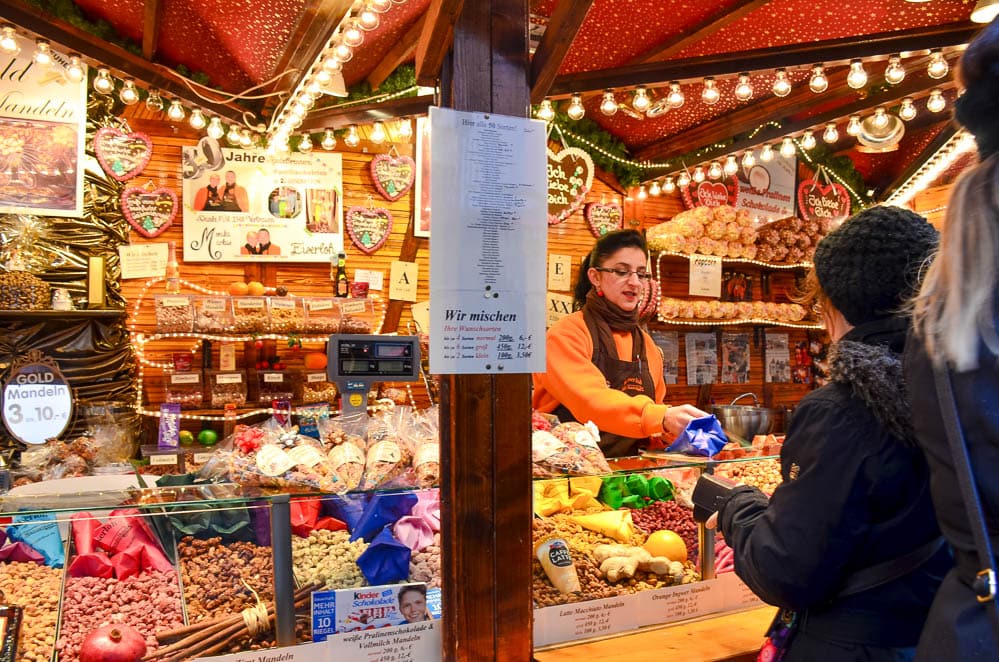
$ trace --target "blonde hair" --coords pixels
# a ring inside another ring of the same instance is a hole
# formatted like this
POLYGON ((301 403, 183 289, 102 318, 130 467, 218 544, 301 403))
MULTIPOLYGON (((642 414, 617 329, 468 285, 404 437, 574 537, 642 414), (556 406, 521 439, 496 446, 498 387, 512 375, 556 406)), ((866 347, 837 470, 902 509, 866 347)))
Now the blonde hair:
POLYGON ((950 364, 961 372, 978 367, 980 340, 991 354, 999 356, 999 336, 996 331, 994 316, 994 302, 997 273, 995 263, 999 256, 999 157, 993 155, 962 175, 954 186, 950 196, 937 257, 929 268, 913 306, 914 326, 934 363, 938 365, 950 364))

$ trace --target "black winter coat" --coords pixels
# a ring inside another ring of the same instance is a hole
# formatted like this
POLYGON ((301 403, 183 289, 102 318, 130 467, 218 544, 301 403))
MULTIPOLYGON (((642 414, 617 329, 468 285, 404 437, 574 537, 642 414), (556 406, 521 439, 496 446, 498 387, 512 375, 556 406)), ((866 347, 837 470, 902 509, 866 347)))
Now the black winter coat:
MULTIPOLYGON (((999 644, 984 609, 995 609, 994 604, 979 604, 969 585, 980 567, 966 509, 963 503, 940 412, 931 363, 920 341, 913 336, 908 343, 904 372, 910 387, 913 419, 919 444, 925 453, 930 467, 932 497, 942 531, 953 548, 957 567, 945 579, 929 615, 917 660, 999 660, 999 644)), ((981 367, 969 372, 951 374, 956 403, 981 501, 983 506, 994 552, 999 549, 999 480, 996 475, 999 464, 999 368, 983 344, 979 352, 981 367)))
POLYGON ((801 631, 793 641, 786 660, 895 660, 911 656, 936 589, 953 562, 945 546, 927 563, 905 576, 860 593, 842 598, 836 597, 847 578, 859 570, 903 556, 940 535, 932 509, 927 465, 913 442, 901 376, 901 356, 896 352, 904 342, 904 332, 895 325, 888 331, 855 328, 833 347, 830 360, 830 383, 804 397, 794 412, 781 453, 782 483, 770 499, 754 488, 737 487, 719 511, 719 527, 735 554, 735 572, 764 602, 802 612, 801 631))

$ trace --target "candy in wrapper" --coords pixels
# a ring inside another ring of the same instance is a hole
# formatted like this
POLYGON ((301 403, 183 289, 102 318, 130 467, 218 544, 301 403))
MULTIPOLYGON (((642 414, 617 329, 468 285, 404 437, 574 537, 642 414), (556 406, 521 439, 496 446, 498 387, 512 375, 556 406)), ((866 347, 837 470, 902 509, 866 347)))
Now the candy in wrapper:
POLYGON ((399 582, 407 579, 409 575, 409 565, 411 557, 411 549, 396 539, 389 528, 383 528, 366 549, 356 560, 356 564, 361 570, 370 585, 374 586, 399 582))
POLYGON ((127 549, 112 556, 110 560, 113 567, 116 578, 120 581, 139 574, 143 566, 143 557, 146 553, 143 545, 137 542, 127 549))
POLYGON ((670 452, 677 452, 689 455, 711 457, 717 453, 728 443, 728 439, 719 422, 714 415, 692 419, 670 446, 666 450, 670 452))
POLYGON ((95 549, 93 540, 96 531, 101 525, 100 521, 88 512, 80 512, 70 515, 71 529, 76 555, 84 555, 92 553, 95 549))
POLYGON ((37 551, 43 556, 46 565, 53 567, 63 567, 65 559, 62 540, 54 514, 38 514, 36 515, 14 515, 12 524, 7 529, 7 535, 10 541, 25 543, 37 551))
POLYGON ((581 591, 579 577, 566 542, 560 538, 548 538, 537 545, 535 553, 545 572, 552 584, 560 593, 565 594, 581 591))

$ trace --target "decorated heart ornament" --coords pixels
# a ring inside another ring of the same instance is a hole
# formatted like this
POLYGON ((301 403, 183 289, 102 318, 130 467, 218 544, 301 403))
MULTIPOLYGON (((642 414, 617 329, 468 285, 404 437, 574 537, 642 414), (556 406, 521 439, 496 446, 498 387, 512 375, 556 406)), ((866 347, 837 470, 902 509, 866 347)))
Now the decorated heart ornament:
POLYGON ((594 174, 594 165, 588 153, 579 148, 567 147, 556 153, 547 149, 548 192, 548 223, 552 225, 561 223, 584 204, 586 194, 591 190, 594 174))
POLYGON ((354 206, 345 210, 345 222, 347 230, 354 244, 362 251, 367 254, 371 254, 383 245, 391 233, 392 225, 392 216, 388 209, 354 206))
POLYGON ((804 220, 834 220, 847 217, 850 212, 850 197, 844 186, 834 182, 827 185, 823 185, 813 179, 807 179, 800 183, 798 189, 798 206, 804 220))
POLYGON ((391 201, 396 201, 406 194, 413 186, 415 179, 416 165, 414 159, 407 156, 384 154, 379 154, 374 157, 370 163, 370 169, 376 188, 382 196, 391 201))
POLYGON ((147 238, 153 238, 159 235, 171 225, 176 215, 178 207, 178 199, 176 193, 170 189, 163 187, 151 190, 134 186, 125 188, 121 195, 121 205, 124 216, 129 223, 138 233, 147 238))
POLYGON ((584 209, 584 216, 591 230, 595 237, 599 238, 611 231, 622 228, 623 210, 619 204, 613 203, 608 204, 604 203, 588 203, 584 209))
POLYGON ((146 134, 140 133, 127 133, 117 128, 109 127, 101 127, 95 134, 93 141, 95 154, 103 170, 110 176, 118 181, 126 181, 134 177, 142 171, 149 162, 152 152, 152 142, 146 134))
POLYGON ((734 175, 717 182, 703 181, 699 183, 692 183, 685 187, 681 187, 682 199, 686 208, 691 209, 697 206, 713 207, 726 205, 735 207, 738 201, 739 193, 739 181, 734 175))

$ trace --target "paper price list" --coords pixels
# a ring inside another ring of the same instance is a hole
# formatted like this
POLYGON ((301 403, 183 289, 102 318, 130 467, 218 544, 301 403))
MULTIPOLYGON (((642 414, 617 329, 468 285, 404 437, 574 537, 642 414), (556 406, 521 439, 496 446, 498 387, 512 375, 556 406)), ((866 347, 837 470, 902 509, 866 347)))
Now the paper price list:
POLYGON ((521 361, 531 359, 535 346, 533 334, 477 334, 466 332, 449 332, 450 329, 461 328, 453 325, 444 325, 445 332, 441 337, 441 357, 446 360, 459 360, 490 361, 500 365, 504 361, 521 361))
POLYGON ((573 605, 571 604, 558 607, 556 611, 549 616, 548 627, 552 632, 551 641, 564 641, 602 636, 637 628, 634 596, 629 595, 610 599, 573 605))

